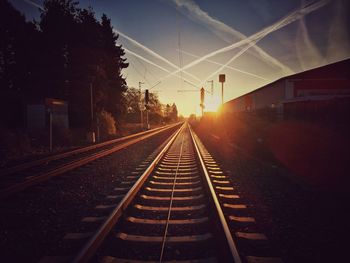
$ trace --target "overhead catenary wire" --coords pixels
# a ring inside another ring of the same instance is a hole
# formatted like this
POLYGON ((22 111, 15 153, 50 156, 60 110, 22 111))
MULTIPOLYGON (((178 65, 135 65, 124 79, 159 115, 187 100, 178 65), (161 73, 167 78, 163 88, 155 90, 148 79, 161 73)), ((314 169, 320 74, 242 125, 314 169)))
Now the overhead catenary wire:
MULTIPOLYGON (((151 55, 160 60, 177 69, 179 69, 179 67, 171 62, 165 58, 147 47, 139 42, 135 40, 118 30, 114 29, 114 33, 115 32, 129 41, 136 46, 142 49, 151 55)), ((200 82, 200 79, 194 75, 183 70, 181 70, 183 73, 191 77, 197 81, 200 82)))
POLYGON ((145 77, 148 74, 149 75, 154 79, 152 80, 156 80, 158 79, 152 72, 149 68, 149 67, 146 66, 145 63, 142 62, 141 59, 137 58, 136 57, 136 61, 143 67, 145 72, 144 73, 145 77))
MULTIPOLYGON (((182 51, 181 44, 181 29, 180 20, 178 12, 176 12, 176 19, 177 31, 178 43, 178 47, 179 65, 179 69, 182 69, 183 65, 183 59, 181 49, 182 51)), ((180 88, 184 87, 183 86, 183 82, 182 71, 179 72, 180 78, 180 88)))
MULTIPOLYGON (((268 79, 262 76, 246 71, 239 69, 238 68, 227 65, 226 68, 246 75, 254 77, 260 79, 268 81, 270 81, 270 79, 268 79)), ((201 57, 192 53, 181 50, 182 53, 195 58, 199 58, 201 57)), ((215 61, 213 60, 207 59, 204 61, 217 65, 221 66, 224 64, 215 61)))
MULTIPOLYGON (((124 47, 125 52, 130 54, 150 64, 168 73, 172 72, 163 67, 157 64, 142 56, 124 47)), ((184 80, 185 78, 187 82, 192 83, 194 83, 189 80, 189 79, 183 77, 184 80)), ((178 75, 174 75, 174 76, 179 78, 179 76, 178 75)), ((158 82, 162 80, 158 79, 158 82)))
POLYGON ((130 64, 137 74, 145 81, 146 81, 149 86, 151 86, 151 84, 146 77, 147 76, 145 76, 137 69, 136 65, 133 65, 136 63, 130 63, 130 64))
POLYGON ((326 5, 330 0, 319 0, 321 1, 314 2, 290 13, 275 23, 270 25, 259 31, 251 36, 220 49, 214 51, 191 62, 185 66, 170 73, 161 79, 161 81, 167 78, 176 74, 180 71, 183 71, 192 67, 211 57, 231 50, 237 48, 247 45, 258 39, 262 35, 264 37, 294 22, 308 14, 313 12, 326 5))
POLYGON ((250 41, 246 47, 242 49, 229 60, 215 71, 206 78, 204 79, 202 83, 205 83, 206 81, 219 73, 226 67, 236 59, 242 55, 250 48, 255 45, 267 35, 271 32, 275 31, 278 28, 282 25, 286 23, 290 18, 290 16, 288 16, 286 17, 275 24, 267 30, 262 32, 255 37, 255 38, 250 41))
MULTIPOLYGON (((179 10, 186 10, 186 12, 181 12, 185 15, 192 20, 198 22, 206 27, 220 38, 226 42, 230 43, 229 39, 220 35, 220 33, 225 32, 225 35, 228 34, 232 36, 236 39, 241 40, 247 38, 247 36, 235 28, 230 25, 226 24, 222 21, 215 17, 208 15, 210 14, 201 9, 201 7, 193 1, 179 0, 168 0, 173 2, 179 10)), ((275 57, 265 51, 257 45, 251 48, 256 52, 250 52, 250 54, 254 56, 263 62, 281 69, 284 73, 291 74, 295 72, 285 64, 275 57)))

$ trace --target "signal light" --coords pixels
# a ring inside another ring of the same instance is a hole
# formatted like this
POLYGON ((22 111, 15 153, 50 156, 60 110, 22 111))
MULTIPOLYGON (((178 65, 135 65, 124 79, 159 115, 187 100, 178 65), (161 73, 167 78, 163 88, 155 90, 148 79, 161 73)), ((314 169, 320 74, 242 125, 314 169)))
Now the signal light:
POLYGON ((149 91, 147 88, 145 91, 145 104, 148 105, 149 101, 149 91))
POLYGON ((204 104, 204 100, 205 92, 204 88, 201 88, 200 93, 200 98, 201 104, 204 104))

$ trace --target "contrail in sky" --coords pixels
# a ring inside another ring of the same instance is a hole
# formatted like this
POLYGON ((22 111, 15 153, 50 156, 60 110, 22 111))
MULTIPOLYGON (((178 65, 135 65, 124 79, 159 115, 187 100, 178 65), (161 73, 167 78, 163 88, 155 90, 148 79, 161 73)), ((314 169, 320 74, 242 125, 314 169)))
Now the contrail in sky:
POLYGON ((258 39, 263 35, 263 37, 281 28, 282 28, 291 23, 316 10, 317 10, 327 4, 329 0, 322 0, 315 3, 305 6, 305 7, 293 12, 287 16, 281 19, 277 22, 273 24, 245 39, 237 42, 233 44, 217 50, 206 55, 188 64, 181 69, 179 69, 160 79, 160 81, 177 73, 182 70, 185 70, 194 66, 207 59, 211 57, 231 50, 245 45, 250 43, 258 39))
MULTIPOLYGON (((234 67, 227 65, 226 68, 239 72, 244 74, 249 75, 253 77, 268 81, 270 80, 268 79, 250 72, 244 71, 234 67)), ((201 57, 188 52, 182 50, 181 52, 185 54, 196 58, 200 58, 201 57)), ((204 60, 213 64, 221 66, 225 64, 223 64, 209 59, 204 60)))
MULTIPOLYGON (((114 29, 115 32, 123 37, 128 40, 135 45, 139 47, 150 54, 166 63, 171 66, 177 69, 181 69, 179 67, 155 52, 144 45, 135 40, 123 33, 118 30, 114 29)), ((198 81, 201 81, 198 77, 194 76, 194 75, 184 71, 183 72, 189 76, 190 76, 198 81)))
MULTIPOLYGON (((123 48, 125 51, 126 52, 146 62, 164 71, 168 73, 172 73, 170 71, 163 67, 155 63, 140 55, 134 52, 127 49, 128 48, 123 47, 123 48)), ((195 85, 198 86, 189 80, 183 77, 182 78, 183 79, 192 84, 193 85, 195 85)), ((180 76, 175 75, 175 77, 181 78, 180 76)))
POLYGON ((242 49, 236 54, 230 60, 224 64, 218 69, 210 75, 204 80, 203 80, 201 84, 204 84, 206 81, 219 73, 226 67, 236 59, 242 55, 250 48, 255 45, 256 45, 257 42, 263 38, 262 36, 260 39, 254 40, 248 45, 244 48, 242 49))
MULTIPOLYGON (((216 19, 212 17, 206 12, 201 9, 194 1, 190 0, 172 0, 176 5, 178 7, 187 9, 190 13, 190 15, 184 12, 190 19, 201 22, 203 24, 210 30, 215 34, 219 36, 223 40, 231 42, 232 40, 224 36, 225 33, 235 37, 239 40, 243 40, 247 38, 247 36, 243 34, 239 31, 216 19)), ((282 69, 285 73, 289 74, 294 72, 290 68, 282 63, 277 59, 267 53, 261 48, 256 45, 252 47, 258 54, 258 58, 282 69)))
POLYGON ((38 8, 43 11, 44 11, 44 10, 43 6, 40 5, 32 1, 28 0, 25 0, 23 1, 33 6, 38 8))
POLYGON ((296 48, 296 52, 299 62, 300 63, 303 70, 305 70, 320 65, 324 60, 322 56, 315 45, 313 43, 309 35, 307 27, 304 19, 301 19, 297 33, 296 42, 295 41, 296 48))
POLYGON ((170 73, 170 71, 163 67, 151 61, 146 58, 145 58, 142 56, 124 47, 123 46, 124 51, 144 61, 164 71, 168 73, 170 73))
POLYGON ((349 18, 347 10, 350 10, 350 5, 349 1, 343 0, 343 1, 339 0, 335 2, 333 13, 333 20, 330 27, 329 31, 328 40, 327 61, 328 63, 335 62, 341 59, 348 58, 350 57, 350 36, 349 31, 346 25, 349 25, 349 18))
MULTIPOLYGON (((299 21, 299 24, 295 41, 296 53, 299 63, 301 66, 303 70, 309 69, 324 63, 324 59, 317 48, 313 43, 311 39, 307 28, 305 19, 301 18, 299 21)), ((303 0, 301 2, 301 6, 305 6, 305 1, 303 0)))
POLYGON ((236 54, 228 61, 224 64, 218 69, 206 78, 202 83, 202 84, 206 82, 206 81, 219 73, 226 67, 236 59, 242 55, 250 48, 254 46, 262 39, 267 35, 272 32, 276 30, 276 28, 277 28, 286 22, 289 18, 287 16, 284 20, 283 18, 279 23, 277 23, 272 27, 268 30, 267 30, 263 33, 257 38, 251 41, 246 47, 242 49, 236 54))

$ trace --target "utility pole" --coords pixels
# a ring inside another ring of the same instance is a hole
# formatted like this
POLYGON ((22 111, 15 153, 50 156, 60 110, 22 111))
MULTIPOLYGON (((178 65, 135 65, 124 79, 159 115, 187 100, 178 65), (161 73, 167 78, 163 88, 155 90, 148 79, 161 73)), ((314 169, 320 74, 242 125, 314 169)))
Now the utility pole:
MULTIPOLYGON (((194 87, 195 87, 199 90, 179 90, 176 92, 189 92, 201 90, 201 88, 200 87, 193 84, 192 83, 185 80, 184 81, 184 82, 189 84, 193 86, 194 87)), ((211 92, 208 92, 205 88, 204 90, 205 92, 209 93, 211 92)))
POLYGON ((140 125, 142 131, 143 129, 143 117, 142 98, 141 85, 145 83, 142 82, 139 82, 139 101, 140 117, 140 125))
POLYGON ((222 82, 222 90, 221 103, 223 106, 224 94, 223 96, 224 92, 224 84, 223 83, 225 82, 222 82))
POLYGON ((100 142, 100 123, 99 116, 100 115, 96 114, 96 141, 99 142, 100 142))
POLYGON ((94 115, 93 98, 93 85, 91 81, 90 83, 90 107, 91 123, 91 140, 94 144, 95 143, 95 139, 94 122, 94 115))
POLYGON ((203 87, 202 87, 200 91, 200 104, 202 116, 203 118, 204 112, 204 101, 205 91, 203 87))
POLYGON ((225 74, 220 74, 219 77, 219 82, 221 82, 222 86, 221 103, 223 106, 224 96, 224 86, 225 78, 225 74))
POLYGON ((50 108, 48 109, 49 115, 49 151, 52 152, 53 148, 53 142, 52 129, 53 131, 52 127, 53 129, 52 124, 52 109, 50 108))
POLYGON ((146 129, 148 130, 150 128, 149 125, 149 104, 148 106, 149 102, 149 91, 147 88, 145 91, 145 99, 146 115, 146 129))
POLYGON ((209 80, 211 81, 206 81, 211 83, 211 95, 213 98, 214 86, 214 80, 209 80))
POLYGON ((93 86, 91 82, 90 85, 90 108, 91 122, 91 126, 93 126, 94 113, 93 112, 93 86))

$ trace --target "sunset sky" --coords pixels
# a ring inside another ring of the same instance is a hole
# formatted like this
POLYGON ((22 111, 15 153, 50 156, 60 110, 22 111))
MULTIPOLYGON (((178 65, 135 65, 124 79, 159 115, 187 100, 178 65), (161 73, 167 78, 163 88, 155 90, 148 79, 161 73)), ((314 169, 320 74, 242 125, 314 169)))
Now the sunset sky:
MULTIPOLYGON (((226 74, 225 93, 225 101, 229 100, 260 87, 281 77, 348 58, 350 57, 350 43, 349 39, 350 23, 350 3, 345 0, 316 1, 272 0, 224 0, 218 1, 208 0, 113 0, 95 1, 81 0, 80 7, 92 6, 98 17, 105 13, 111 18, 115 30, 120 32, 119 43, 127 49, 126 57, 131 66, 123 72, 129 87, 138 87, 139 81, 144 82, 142 89, 150 88, 160 82, 152 91, 157 91, 162 103, 176 103, 180 114, 187 116, 192 113, 199 113, 199 91, 181 92, 177 90, 196 90, 203 86, 210 92, 210 80, 214 80, 214 98, 206 93, 206 102, 207 110, 214 110, 219 103, 221 88, 218 78, 218 74, 226 74), (184 72, 178 69, 185 67, 184 72)), ((42 6, 42 1, 12 0, 13 5, 26 15, 27 19, 38 18, 39 14, 38 6, 42 6)))

